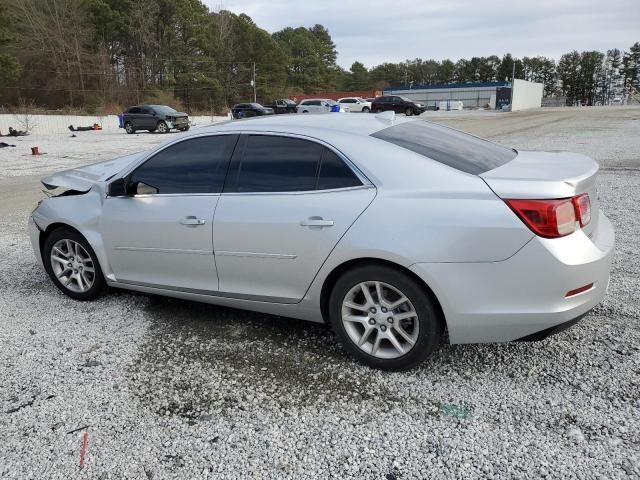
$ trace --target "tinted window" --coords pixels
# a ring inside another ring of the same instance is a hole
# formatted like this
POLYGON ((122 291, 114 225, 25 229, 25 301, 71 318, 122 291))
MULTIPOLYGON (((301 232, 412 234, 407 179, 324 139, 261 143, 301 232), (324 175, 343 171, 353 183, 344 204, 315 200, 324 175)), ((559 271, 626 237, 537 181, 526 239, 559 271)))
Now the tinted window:
POLYGON ((129 109, 127 113, 134 114, 140 113, 140 108, 138 107, 133 107, 129 109))
POLYGON ((154 156, 133 172, 130 182, 142 182, 158 189, 158 193, 163 194, 216 193, 221 192, 229 161, 238 136, 230 135, 220 135, 218 136, 201 137, 183 141, 173 145, 161 151, 154 156))
POLYGON ((236 192, 281 192, 314 190, 322 149, 321 145, 304 140, 286 137, 254 135, 248 138, 238 174, 236 186, 236 192))
POLYGON ((361 182, 343 160, 338 157, 335 153, 327 149, 323 149, 323 153, 317 187, 318 190, 327 189, 344 188, 362 185, 361 182))
POLYGON ((444 164, 467 173, 480 174, 498 167, 512 160, 518 153, 512 150, 476 137, 471 136, 455 130, 421 121, 413 121, 396 125, 377 132, 371 135, 425 156, 444 164))
POLYGON ((377 102, 381 102, 384 103, 389 101, 389 97, 388 97, 382 96, 384 97, 378 97, 380 98, 376 99, 377 102))

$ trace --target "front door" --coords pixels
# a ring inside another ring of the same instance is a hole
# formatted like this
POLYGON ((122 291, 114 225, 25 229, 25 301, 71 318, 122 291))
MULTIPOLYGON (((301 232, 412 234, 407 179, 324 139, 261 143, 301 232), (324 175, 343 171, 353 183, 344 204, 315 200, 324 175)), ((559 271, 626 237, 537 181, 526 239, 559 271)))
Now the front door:
POLYGON ((230 159, 237 140, 237 135, 212 135, 192 138, 175 143, 157 153, 128 175, 129 195, 122 197, 108 197, 105 201, 101 222, 101 229, 111 269, 118 282, 205 293, 218 290, 218 280, 213 253, 212 229, 214 215, 230 159))
POLYGON ((251 135, 242 139, 238 150, 244 150, 243 154, 234 156, 225 190, 218 203, 214 221, 214 244, 221 294, 241 298, 282 303, 294 303, 301 300, 324 261, 340 239, 375 196, 375 188, 362 179, 347 163, 329 148, 306 139, 271 135, 251 135))

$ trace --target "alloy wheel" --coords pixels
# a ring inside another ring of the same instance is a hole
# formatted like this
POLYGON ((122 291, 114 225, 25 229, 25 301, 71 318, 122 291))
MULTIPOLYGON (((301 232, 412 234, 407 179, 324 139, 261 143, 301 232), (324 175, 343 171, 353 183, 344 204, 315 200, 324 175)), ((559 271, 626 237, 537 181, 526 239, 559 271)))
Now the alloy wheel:
POLYGON ((91 257, 82 245, 74 240, 66 239, 61 239, 54 244, 51 250, 50 259, 52 271, 62 286, 73 292, 80 293, 86 292, 93 286, 95 279, 95 266, 91 257))
POLYGON ((389 359, 397 358, 406 354, 411 350, 417 341, 419 332, 419 323, 416 311, 408 297, 397 288, 387 283, 376 281, 365 281, 356 285, 349 290, 343 299, 341 313, 342 322, 346 332, 355 345, 368 354, 378 358, 389 359))

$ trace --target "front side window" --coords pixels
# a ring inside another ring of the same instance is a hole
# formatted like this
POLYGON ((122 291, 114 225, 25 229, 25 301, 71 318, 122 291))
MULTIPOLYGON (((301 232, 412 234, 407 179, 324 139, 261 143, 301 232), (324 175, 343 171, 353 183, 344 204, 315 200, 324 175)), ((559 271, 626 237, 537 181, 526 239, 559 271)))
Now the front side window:
POLYGON ((217 193, 221 192, 230 159, 237 140, 237 135, 218 135, 189 139, 170 146, 159 152, 134 171, 130 176, 128 184, 134 188, 133 193, 180 194, 217 193))
POLYGON ((234 187, 230 185, 230 191, 243 192, 289 192, 354 187, 362 184, 352 170, 331 150, 317 143, 301 139, 281 136, 251 135, 248 139, 238 170, 234 187))

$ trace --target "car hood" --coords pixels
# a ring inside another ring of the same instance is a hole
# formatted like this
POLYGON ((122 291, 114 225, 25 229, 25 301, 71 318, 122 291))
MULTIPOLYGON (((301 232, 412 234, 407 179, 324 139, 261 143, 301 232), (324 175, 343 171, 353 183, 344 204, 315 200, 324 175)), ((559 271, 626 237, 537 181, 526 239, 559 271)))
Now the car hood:
POLYGON ((118 173, 134 162, 139 159, 144 152, 139 152, 133 154, 102 162, 97 163, 86 166, 55 173, 42 179, 41 182, 47 189, 52 190, 56 188, 62 188, 84 192, 88 191, 95 184, 106 180, 118 173))

